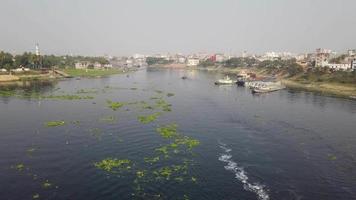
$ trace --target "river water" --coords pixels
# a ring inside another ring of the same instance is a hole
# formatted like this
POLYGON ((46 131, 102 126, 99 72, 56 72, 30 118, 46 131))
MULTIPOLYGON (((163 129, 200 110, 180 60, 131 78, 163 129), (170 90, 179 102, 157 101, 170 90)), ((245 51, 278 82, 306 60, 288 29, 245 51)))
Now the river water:
POLYGON ((26 88, 17 86, 11 88, 16 91, 46 95, 77 94, 79 90, 95 99, 69 100, 51 99, 11 96, 0 96, 0 200, 49 199, 72 200, 117 199, 225 199, 261 200, 276 199, 343 200, 356 199, 356 101, 322 96, 308 92, 285 90, 262 95, 254 95, 246 88, 234 86, 214 86, 214 81, 224 75, 217 73, 197 71, 150 69, 136 72, 129 75, 118 75, 97 79, 70 79, 51 83, 39 82, 25 84, 26 88), (182 180, 154 178, 141 183, 142 189, 147 195, 142 197, 136 194, 135 172, 115 174, 104 171, 95 167, 94 163, 107 158, 128 159, 135 163, 134 168, 142 164, 143 158, 154 155, 155 149, 167 141, 156 133, 156 127, 176 122, 180 133, 200 141, 200 144, 189 153, 184 155, 172 155, 163 162, 159 162, 147 167, 145 173, 176 163, 178 159, 190 160, 189 169, 182 180), (142 101, 153 103, 151 98, 160 95, 172 105, 172 112, 163 112, 156 121, 144 125, 137 120, 137 116, 151 113, 156 111, 138 109, 134 106, 125 106, 116 111, 108 108, 107 101, 134 102, 142 101), (63 120, 67 124, 57 127, 46 127, 45 122, 63 120), (187 80, 180 79, 184 75, 189 76, 187 80), (168 93, 174 93, 169 97, 164 95, 168 93), (46 181, 51 186, 45 187, 46 181))

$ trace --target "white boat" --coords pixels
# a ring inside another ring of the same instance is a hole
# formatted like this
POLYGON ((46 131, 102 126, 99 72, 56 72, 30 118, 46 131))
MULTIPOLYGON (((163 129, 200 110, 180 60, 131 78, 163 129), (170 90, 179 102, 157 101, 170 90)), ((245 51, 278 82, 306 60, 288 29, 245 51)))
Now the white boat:
POLYGON ((235 83, 233 82, 235 81, 231 80, 229 76, 226 76, 224 79, 220 79, 214 83, 217 85, 230 84, 231 84, 235 83))
POLYGON ((285 86, 284 86, 279 82, 264 82, 262 83, 257 84, 253 87, 252 92, 255 93, 263 93, 277 91, 285 88, 285 86))

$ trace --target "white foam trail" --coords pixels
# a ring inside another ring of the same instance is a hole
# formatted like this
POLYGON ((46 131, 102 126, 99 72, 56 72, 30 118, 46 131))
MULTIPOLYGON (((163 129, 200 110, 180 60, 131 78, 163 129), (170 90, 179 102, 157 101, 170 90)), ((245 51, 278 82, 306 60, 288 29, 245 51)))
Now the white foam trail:
POLYGON ((225 153, 220 155, 219 160, 228 164, 223 168, 234 173, 235 173, 235 178, 242 182, 245 190, 253 192, 256 194, 259 200, 269 200, 269 194, 268 196, 266 189, 265 191, 265 186, 258 183, 251 183, 249 182, 247 174, 242 167, 238 166, 237 163, 232 160, 232 155, 227 153, 231 152, 231 149, 227 147, 227 145, 223 143, 219 142, 220 146, 220 148, 224 150, 225 153))

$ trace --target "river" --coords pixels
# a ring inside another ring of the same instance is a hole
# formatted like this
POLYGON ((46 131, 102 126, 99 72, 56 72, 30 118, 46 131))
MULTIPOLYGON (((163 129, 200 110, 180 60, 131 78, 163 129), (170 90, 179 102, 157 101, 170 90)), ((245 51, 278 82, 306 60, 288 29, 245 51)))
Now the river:
POLYGON ((224 75, 215 72, 157 69, 139 70, 129 75, 114 75, 106 78, 92 79, 69 79, 50 83, 44 82, 30 83, 23 87, 15 86, 10 89, 21 92, 48 95, 81 94, 94 98, 73 100, 10 96, 0 96, 0 199, 5 200, 44 199, 74 200, 81 199, 91 200, 98 199, 110 200, 117 199, 169 199, 216 200, 221 199, 266 200, 270 199, 341 200, 356 199, 356 101, 323 96, 309 92, 286 90, 260 95, 253 95, 248 88, 234 86, 214 86, 214 81, 224 75), (160 155, 160 161, 152 164, 144 163, 145 158, 155 155, 157 148, 167 143, 167 138, 160 137, 156 128, 175 123, 180 134, 199 141, 199 145, 185 152, 175 152, 165 157, 160 155), (134 164, 125 172, 112 173, 98 168, 95 164, 106 158, 128 159, 134 164), (189 162, 185 171, 173 178, 168 176, 159 177, 155 172, 168 166, 175 166, 183 160, 189 162), (171 111, 159 111, 139 108, 137 102, 153 105, 158 96, 171 105, 171 111), (141 115, 147 115, 160 112, 157 120, 144 124, 136 118, 141 115), (116 111, 108 107, 107 100, 127 103, 116 111), (46 127, 47 121, 64 121, 66 125, 54 127, 46 127), (137 179, 139 167, 145 175, 137 179), (188 76, 186 80, 180 79, 184 75, 188 76))

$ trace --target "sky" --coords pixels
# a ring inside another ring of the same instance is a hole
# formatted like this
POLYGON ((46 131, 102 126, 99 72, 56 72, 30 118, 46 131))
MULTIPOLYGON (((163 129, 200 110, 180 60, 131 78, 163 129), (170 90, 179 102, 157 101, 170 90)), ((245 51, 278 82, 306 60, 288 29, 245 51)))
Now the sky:
POLYGON ((182 53, 187 54, 197 52, 215 53, 221 52, 239 55, 244 51, 252 53, 262 53, 268 51, 287 51, 297 53, 312 52, 318 47, 332 49, 338 52, 344 52, 348 49, 356 49, 356 0, 0 0, 0 50, 8 51, 14 53, 21 53, 25 51, 34 51, 35 43, 39 43, 41 52, 47 54, 102 55, 108 54, 117 56, 130 55, 137 53, 145 54, 164 53, 182 53))

